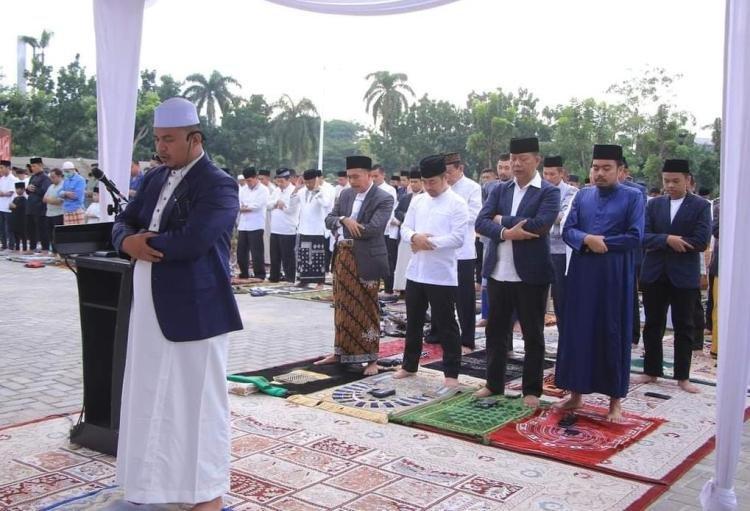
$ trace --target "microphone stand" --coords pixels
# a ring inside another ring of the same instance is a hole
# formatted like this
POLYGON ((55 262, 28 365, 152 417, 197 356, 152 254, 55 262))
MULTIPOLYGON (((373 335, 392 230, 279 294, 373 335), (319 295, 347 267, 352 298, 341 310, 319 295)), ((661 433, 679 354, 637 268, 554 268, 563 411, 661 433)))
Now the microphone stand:
POLYGON ((108 182, 106 183, 100 180, 99 182, 103 184, 109 193, 112 199, 112 204, 107 205, 107 211, 108 215, 112 216, 116 216, 122 212, 122 206, 121 201, 126 203, 129 201, 126 199, 112 188, 108 182))

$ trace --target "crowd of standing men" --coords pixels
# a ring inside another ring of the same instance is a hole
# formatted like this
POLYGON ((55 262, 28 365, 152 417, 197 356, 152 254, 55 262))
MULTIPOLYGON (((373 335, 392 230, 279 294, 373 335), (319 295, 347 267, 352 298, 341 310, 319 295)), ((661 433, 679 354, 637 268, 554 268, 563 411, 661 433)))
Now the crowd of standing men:
POLYGON ((405 299, 407 315, 406 346, 402 368, 394 375, 398 380, 416 373, 423 342, 439 343, 443 349, 445 388, 456 387, 461 355, 474 351, 476 287, 481 283, 487 340, 487 385, 477 393, 480 398, 503 393, 507 358, 513 355, 513 324, 520 324, 524 342, 523 393, 525 405, 537 408, 542 391, 545 317, 550 290, 559 334, 556 384, 572 394, 560 407, 570 409, 580 406, 582 394, 597 392, 611 396, 610 419, 620 419, 620 399, 626 395, 630 377, 631 345, 638 342, 641 330, 639 288, 643 293, 645 372, 639 381, 653 381, 662 376, 662 340, 670 307, 675 331, 675 377, 683 391, 698 392, 689 380, 692 351, 703 346, 704 313, 701 301, 702 258, 713 231, 710 202, 693 193, 694 183, 687 160, 665 160, 662 170, 664 189, 649 196, 642 185, 632 182, 620 145, 597 145, 593 149, 590 175, 582 189, 566 172, 561 156, 541 157, 537 138, 515 138, 495 169, 484 169, 480 184, 466 176, 459 152, 429 156, 409 171, 396 174, 386 183, 384 169, 366 157, 349 157, 346 171, 338 172, 336 187, 326 183, 318 169, 297 176, 288 168, 279 168, 271 185, 268 172, 247 168, 240 178, 240 201, 238 259, 241 279, 250 276, 248 254, 252 255, 254 277, 265 278, 264 239, 270 240, 271 281, 287 280, 300 286, 323 283, 327 272, 333 267, 336 335, 334 352, 317 363, 367 363, 365 374, 375 374, 379 333, 379 301, 405 299), (422 335, 428 308, 432 311, 430 332, 422 335))

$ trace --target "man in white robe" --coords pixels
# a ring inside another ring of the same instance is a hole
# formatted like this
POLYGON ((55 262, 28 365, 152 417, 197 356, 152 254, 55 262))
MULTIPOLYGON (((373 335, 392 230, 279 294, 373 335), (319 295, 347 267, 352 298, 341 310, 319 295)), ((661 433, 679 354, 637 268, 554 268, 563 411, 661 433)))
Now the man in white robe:
POLYGON ((195 106, 183 98, 169 98, 154 111, 154 133, 156 148, 164 164, 145 174, 141 189, 125 211, 118 216, 113 227, 113 245, 134 260, 133 295, 121 408, 116 480, 124 489, 126 501, 142 504, 173 503, 191 504, 194 511, 217 511, 222 509, 222 495, 229 490, 230 433, 228 400, 225 380, 229 332, 243 328, 231 289, 229 259, 231 234, 238 211, 238 190, 235 180, 209 161, 202 148, 203 139, 195 106))

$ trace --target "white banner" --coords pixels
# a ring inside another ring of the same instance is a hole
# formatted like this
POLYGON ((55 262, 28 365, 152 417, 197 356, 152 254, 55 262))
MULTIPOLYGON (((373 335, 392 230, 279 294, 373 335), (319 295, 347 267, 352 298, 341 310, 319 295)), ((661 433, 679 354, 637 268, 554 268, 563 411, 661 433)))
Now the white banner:
MULTIPOLYGON (((144 0, 94 0, 94 17, 97 53, 97 109, 98 131, 98 160, 100 167, 124 195, 128 194, 135 124, 135 115, 139 82, 139 64, 144 4, 144 0)), ((104 187, 100 185, 101 209, 101 218, 106 218, 106 207, 111 201, 104 187)))
MULTIPOLYGON (((719 330, 719 344, 717 404, 716 462, 714 477, 705 486, 700 497, 705 511, 732 511, 738 508, 734 485, 744 423, 747 384, 750 371, 750 316, 748 312, 748 290, 750 286, 750 239, 746 236, 750 229, 750 203, 747 199, 747 180, 745 174, 750 156, 750 42, 750 3, 746 0, 728 0, 726 10, 724 100, 721 154, 721 169, 718 326, 719 330)), ((750 503, 745 502, 739 508, 747 510, 750 503)))

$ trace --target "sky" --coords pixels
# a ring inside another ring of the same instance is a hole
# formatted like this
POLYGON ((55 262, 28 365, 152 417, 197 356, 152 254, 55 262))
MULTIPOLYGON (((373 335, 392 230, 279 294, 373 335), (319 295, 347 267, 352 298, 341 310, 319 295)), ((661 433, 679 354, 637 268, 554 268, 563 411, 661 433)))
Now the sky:
MULTIPOLYGON (((215 69, 240 81, 239 95, 264 94, 270 102, 287 93, 296 101, 303 96, 312 99, 325 119, 337 118, 372 124, 362 98, 369 85, 364 76, 378 70, 406 73, 418 98, 425 94, 463 106, 470 91, 529 89, 547 106, 565 103, 572 97, 610 99, 605 92, 611 84, 636 76, 648 67, 663 67, 671 74, 682 74, 674 90, 674 103, 697 116, 696 129, 703 136, 710 132, 700 128, 721 114, 724 40, 724 1, 717 0, 461 0, 434 9, 393 16, 359 17, 317 14, 288 8, 263 0, 155 0, 145 11, 140 66, 181 79, 192 73, 210 74, 215 69)), ((79 54, 89 74, 95 72, 95 38, 91 0, 4 0, 4 29, 0 34, 0 70, 7 85, 16 81, 16 38, 20 35, 39 36, 44 28, 54 33, 46 59, 57 70, 79 54)))

